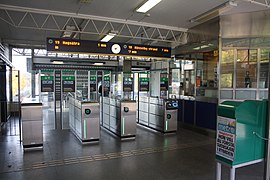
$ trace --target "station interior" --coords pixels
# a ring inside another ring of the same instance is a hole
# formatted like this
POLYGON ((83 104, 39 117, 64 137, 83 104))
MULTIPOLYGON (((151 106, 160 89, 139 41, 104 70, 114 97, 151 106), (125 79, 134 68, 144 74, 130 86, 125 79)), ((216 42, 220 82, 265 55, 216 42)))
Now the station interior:
POLYGON ((0 0, 0 174, 0 180, 46 180, 63 179, 132 180, 143 179, 212 180, 270 180, 270 132, 268 96, 269 91, 270 27, 270 0, 169 0, 60 0, 56 1, 24 0, 0 0))

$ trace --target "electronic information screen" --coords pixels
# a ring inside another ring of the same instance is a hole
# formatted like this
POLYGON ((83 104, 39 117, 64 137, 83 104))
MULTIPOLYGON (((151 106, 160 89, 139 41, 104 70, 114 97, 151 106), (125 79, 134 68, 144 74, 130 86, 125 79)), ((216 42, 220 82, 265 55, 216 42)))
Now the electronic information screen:
POLYGON ((59 52, 80 53, 99 54, 114 55, 137 56, 149 57, 164 58, 171 58, 171 48, 167 47, 152 46, 144 45, 130 44, 122 43, 104 42, 84 40, 67 39, 55 38, 47 38, 47 51, 52 52, 59 52))

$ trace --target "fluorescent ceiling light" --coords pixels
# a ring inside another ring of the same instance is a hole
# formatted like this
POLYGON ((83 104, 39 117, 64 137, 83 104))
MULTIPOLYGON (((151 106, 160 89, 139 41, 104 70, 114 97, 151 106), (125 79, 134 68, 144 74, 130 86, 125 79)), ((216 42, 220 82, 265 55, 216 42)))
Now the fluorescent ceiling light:
POLYGON ((95 63, 92 65, 103 65, 103 63, 95 63))
POLYGON ((71 26, 67 25, 65 28, 65 30, 62 35, 63 38, 71 38, 72 35, 76 29, 76 27, 75 26, 71 26))
POLYGON ((64 62, 62 61, 52 61, 53 64, 64 64, 64 62))
POLYGON ((148 11, 160 2, 162 1, 160 0, 149 0, 146 2, 135 11, 141 13, 146 13, 148 11))
POLYGON ((116 36, 116 33, 109 33, 109 34, 102 38, 101 41, 102 42, 108 42, 109 41, 116 36))
POLYGON ((211 47, 214 45, 212 44, 207 44, 209 45, 204 45, 193 48, 193 50, 197 50, 206 48, 211 47))

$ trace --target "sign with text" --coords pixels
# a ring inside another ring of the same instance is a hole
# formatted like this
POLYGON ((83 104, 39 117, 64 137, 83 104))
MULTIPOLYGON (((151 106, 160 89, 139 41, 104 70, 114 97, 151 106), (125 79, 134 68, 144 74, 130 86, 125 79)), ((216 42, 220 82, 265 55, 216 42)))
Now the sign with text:
POLYGON ((167 91, 168 89, 168 84, 169 86, 168 81, 168 74, 162 74, 161 72, 160 77, 160 91, 167 91))
POLYGON ((217 128, 216 147, 216 155, 220 156, 229 160, 233 161, 235 156, 235 152, 236 132, 236 120, 234 119, 218 116, 217 121, 217 128))
POLYGON ((54 92, 54 80, 53 76, 41 76, 41 92, 54 92))
POLYGON ((61 101, 61 88, 62 90, 61 82, 61 78, 62 74, 60 70, 56 70, 54 75, 55 77, 55 101, 61 101))
POLYGON ((152 46, 146 45, 131 44, 123 43, 103 42, 97 41, 81 40, 71 39, 51 38, 47 38, 47 51, 52 52, 56 52, 79 53, 102 54, 110 55, 114 55, 135 56, 151 57, 162 58, 171 58, 171 48, 169 47, 152 46))
POLYGON ((131 77, 124 77, 123 82, 123 91, 125 92, 129 92, 133 91, 133 78, 131 77))
POLYGON ((62 76, 62 86, 63 88, 62 87, 63 92, 75 92, 75 76, 62 76))
POLYGON ((104 92, 109 92, 110 90, 110 76, 108 75, 104 75, 104 92))
POLYGON ((149 78, 147 77, 140 77, 139 80, 139 91, 149 91, 149 78))
POLYGON ((97 91, 97 86, 96 88, 97 84, 97 77, 95 76, 90 76, 90 92, 93 92, 97 91))

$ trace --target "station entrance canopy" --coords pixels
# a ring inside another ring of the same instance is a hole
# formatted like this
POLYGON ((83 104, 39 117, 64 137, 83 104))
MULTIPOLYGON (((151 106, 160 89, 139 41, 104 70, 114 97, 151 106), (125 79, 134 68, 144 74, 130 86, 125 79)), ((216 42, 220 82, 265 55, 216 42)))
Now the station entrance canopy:
POLYGON ((68 53, 77 53, 94 54, 109 55, 132 56, 136 56, 152 58, 159 58, 166 59, 171 58, 171 48, 167 47, 153 46, 133 44, 121 43, 105 42, 85 40, 66 39, 56 38, 47 38, 47 51, 51 52, 68 53))

